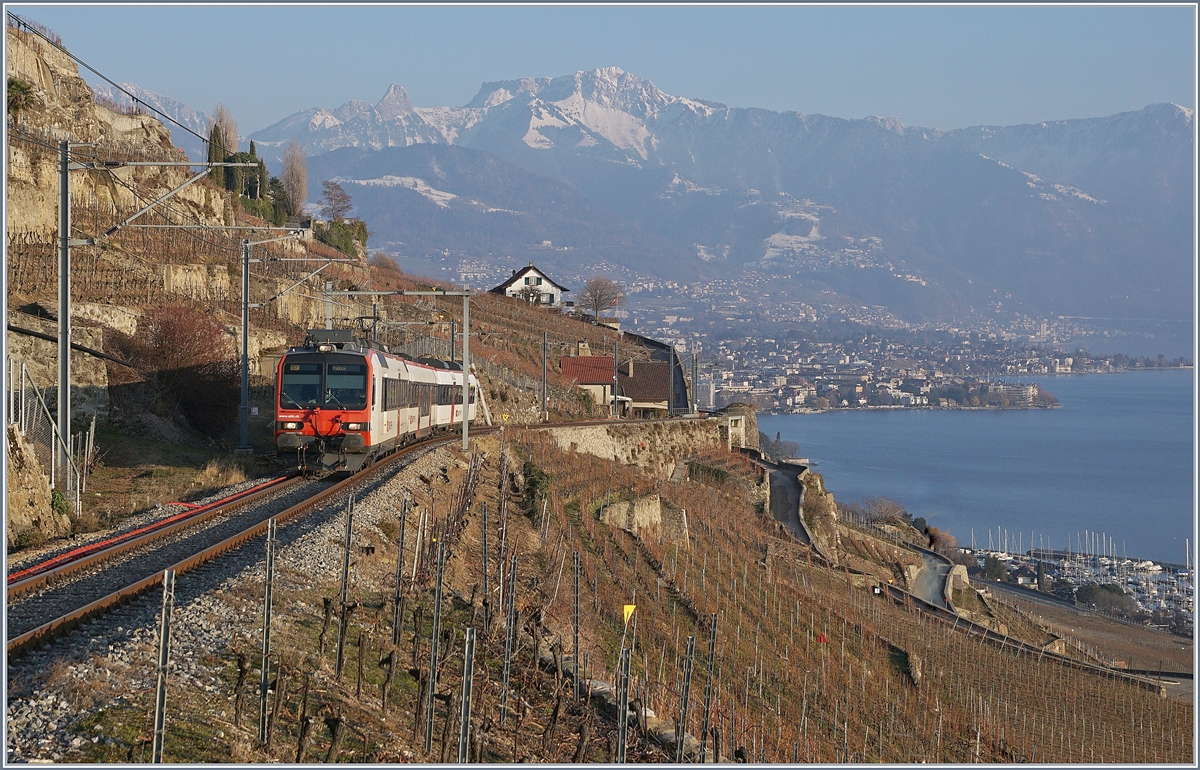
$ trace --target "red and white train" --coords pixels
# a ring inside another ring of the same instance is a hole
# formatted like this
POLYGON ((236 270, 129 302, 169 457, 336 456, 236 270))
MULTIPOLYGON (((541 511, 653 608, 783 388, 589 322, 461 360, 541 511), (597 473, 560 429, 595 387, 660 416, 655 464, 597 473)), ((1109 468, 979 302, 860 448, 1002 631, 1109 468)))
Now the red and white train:
MULTIPOLYGON (((300 470, 356 471, 413 440, 463 422, 463 373, 461 364, 425 358, 417 359, 391 353, 378 344, 356 339, 350 330, 311 330, 302 346, 290 348, 279 361, 276 382, 276 444, 281 454, 294 452, 300 470)), ((469 375, 468 421, 475 418, 479 380, 469 375)))

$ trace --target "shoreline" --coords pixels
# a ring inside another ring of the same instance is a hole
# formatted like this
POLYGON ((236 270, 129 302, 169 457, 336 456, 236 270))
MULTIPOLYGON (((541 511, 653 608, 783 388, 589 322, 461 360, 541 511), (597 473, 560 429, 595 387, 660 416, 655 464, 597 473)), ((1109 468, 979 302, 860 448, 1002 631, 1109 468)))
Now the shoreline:
POLYGON ((1051 410, 1063 408, 1061 404, 1054 405, 1022 406, 1015 407, 1011 406, 1004 407, 998 406, 964 406, 948 407, 927 405, 915 406, 893 405, 884 405, 852 406, 824 409, 801 409, 790 411, 764 410, 759 413, 775 416, 867 411, 876 410, 903 411, 1022 411, 1051 410))
MULTIPOLYGON (((774 416, 829 413, 853 411, 882 410, 915 410, 974 411, 1020 411, 1060 409, 1064 406, 1060 403, 1051 405, 1007 406, 946 406, 924 405, 917 406, 895 405, 880 405, 833 407, 827 409, 803 408, 788 411, 780 410, 763 410, 759 413, 774 416)), ((1113 375, 1137 372, 1194 372, 1194 365, 1173 367, 1140 367, 1108 372, 1062 372, 1028 375, 1029 378, 1054 377, 1079 377, 1093 375, 1113 375)))
POLYGON ((898 500, 908 511, 969 544, 968 527, 983 533, 1000 522, 1028 537, 1030 529, 1055 533, 1054 542, 1061 549, 1078 528, 1124 532, 1129 553, 1172 564, 1184 562, 1185 538, 1195 539, 1193 475, 1194 373, 1178 373, 1147 378, 1113 376, 1056 380, 1058 387, 1042 381, 1061 399, 1064 409, 1035 416, 1022 414, 961 416, 931 414, 932 407, 900 407, 924 411, 919 414, 846 407, 827 410, 844 416, 818 419, 806 416, 826 414, 805 405, 795 412, 759 412, 759 431, 798 443, 802 455, 818 462, 831 491, 847 502, 878 494, 898 500), (1111 478, 1114 467, 1135 483, 1113 484, 1111 478), (1128 511, 1136 511, 1136 526, 1129 526, 1128 511))

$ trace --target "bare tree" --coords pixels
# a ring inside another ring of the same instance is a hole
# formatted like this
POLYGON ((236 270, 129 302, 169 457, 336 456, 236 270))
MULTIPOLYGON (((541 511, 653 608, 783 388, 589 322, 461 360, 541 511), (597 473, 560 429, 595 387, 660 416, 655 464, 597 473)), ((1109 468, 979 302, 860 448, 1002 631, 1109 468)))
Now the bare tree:
POLYGON ((517 296, 524 301, 531 303, 540 303, 542 294, 541 288, 535 285, 528 285, 521 288, 517 296))
POLYGON ((323 194, 320 205, 321 214, 324 218, 341 223, 352 208, 351 196, 336 182, 331 180, 326 180, 323 184, 323 194))
POLYGON ((219 101, 214 107, 212 119, 214 125, 218 127, 225 156, 235 154, 238 150, 238 129, 237 124, 229 108, 219 101))
POLYGON ((288 216, 294 216, 300 213, 308 194, 307 171, 307 161, 305 153, 297 141, 293 139, 286 148, 282 160, 281 180, 286 194, 285 206, 288 216))
POLYGON ((579 304, 584 308, 591 311, 598 320, 601 311, 605 309, 619 307, 625 298, 625 294, 618 283, 604 276, 595 276, 586 280, 583 289, 579 296, 579 304))
POLYGON ((865 511, 868 519, 873 522, 898 524, 912 521, 912 517, 898 501, 882 496, 874 496, 864 499, 865 511))

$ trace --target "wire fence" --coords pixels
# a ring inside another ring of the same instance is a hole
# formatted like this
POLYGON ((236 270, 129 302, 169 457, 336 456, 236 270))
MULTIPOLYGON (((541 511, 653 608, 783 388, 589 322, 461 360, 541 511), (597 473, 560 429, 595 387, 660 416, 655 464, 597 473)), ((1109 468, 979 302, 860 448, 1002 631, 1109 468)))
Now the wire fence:
POLYGON ((906 547, 913 545, 905 540, 896 532, 883 529, 876 522, 877 520, 873 519, 866 514, 849 509, 839 507, 837 514, 840 521, 844 524, 899 546, 906 547))
POLYGON ((95 465, 96 455, 94 416, 88 429, 62 439, 58 431, 55 416, 48 404, 54 401, 51 388, 39 389, 32 380, 25 363, 10 359, 7 411, 9 425, 15 425, 32 449, 34 455, 50 480, 51 488, 62 493, 77 515, 81 512, 82 497, 86 490, 87 475, 95 465))

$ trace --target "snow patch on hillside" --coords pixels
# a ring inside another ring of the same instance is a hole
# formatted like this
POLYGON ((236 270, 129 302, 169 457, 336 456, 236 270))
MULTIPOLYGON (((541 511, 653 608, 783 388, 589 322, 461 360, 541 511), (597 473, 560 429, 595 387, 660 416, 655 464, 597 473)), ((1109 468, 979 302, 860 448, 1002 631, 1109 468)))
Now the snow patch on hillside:
POLYGON ((414 108, 413 112, 436 131, 441 138, 448 144, 454 144, 467 131, 485 117, 487 110, 463 107, 436 107, 434 108, 414 108))
POLYGON ((379 178, 371 179, 349 179, 341 177, 336 177, 332 180, 341 184, 351 184, 376 187, 399 187, 413 190, 430 200, 440 207, 448 209, 450 201, 457 199, 457 195, 431 187, 425 180, 416 177, 385 175, 379 178))
POLYGON ((628 112, 596 101, 585 99, 581 93, 576 92, 564 99, 553 103, 565 117, 607 140, 619 149, 636 152, 644 161, 648 156, 646 145, 651 133, 643 122, 628 112))
POLYGON ((308 125, 308 129, 314 131, 332 128, 342 124, 343 121, 339 119, 331 112, 325 109, 320 109, 309 118, 308 125))
POLYGON ((548 127, 553 128, 562 128, 572 125, 567 121, 562 119, 547 109, 534 106, 532 112, 528 129, 523 138, 524 143, 533 149, 550 149, 555 146, 554 142, 537 129, 548 127))
POLYGON ((1075 197, 1092 203, 1103 204, 1105 201, 1097 199, 1078 189, 1070 186, 1058 184, 1053 184, 1054 189, 1064 196, 1075 197))
POLYGON ((816 241, 824 239, 819 233, 818 224, 814 222, 808 236, 793 235, 780 232, 772 235, 762 242, 765 247, 764 260, 772 259, 810 250, 813 248, 811 244, 816 241))
POLYGON ((676 171, 671 182, 664 193, 664 196, 674 193, 699 193, 709 195, 720 195, 725 191, 721 188, 713 187, 706 187, 698 185, 683 177, 676 171))

